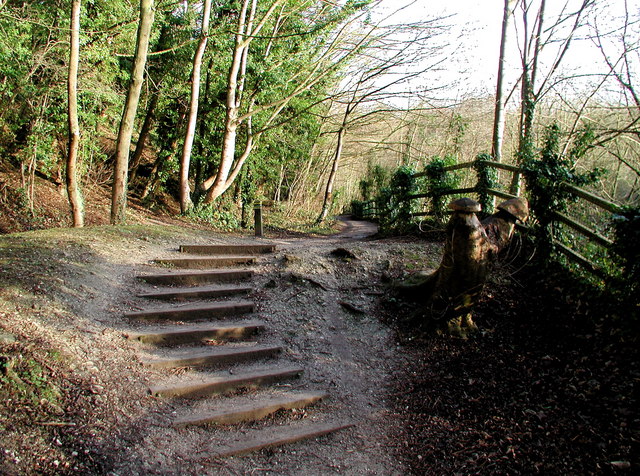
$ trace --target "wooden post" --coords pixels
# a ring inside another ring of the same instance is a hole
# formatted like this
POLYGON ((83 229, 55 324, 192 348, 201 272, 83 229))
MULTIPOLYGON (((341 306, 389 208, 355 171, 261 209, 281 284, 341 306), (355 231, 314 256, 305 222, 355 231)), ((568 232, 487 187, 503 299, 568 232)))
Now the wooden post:
POLYGON ((263 230, 262 207, 262 203, 257 201, 254 205, 255 232, 255 237, 263 237, 263 230))

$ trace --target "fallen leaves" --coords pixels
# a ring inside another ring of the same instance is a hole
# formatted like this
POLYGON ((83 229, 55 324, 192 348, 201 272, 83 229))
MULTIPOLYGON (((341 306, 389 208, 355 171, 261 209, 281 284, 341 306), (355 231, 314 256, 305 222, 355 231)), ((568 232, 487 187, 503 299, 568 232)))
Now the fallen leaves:
POLYGON ((619 472, 634 468, 640 426, 636 377, 640 368, 638 349, 633 344, 619 341, 606 333, 585 332, 575 328, 571 307, 562 307, 557 314, 551 314, 558 304, 533 293, 525 298, 514 299, 510 289, 495 289, 493 300, 480 306, 474 315, 484 332, 467 342, 452 339, 420 337, 413 329, 399 329, 399 337, 406 355, 406 366, 395 373, 391 397, 400 424, 395 439, 408 442, 399 452, 413 474, 527 474, 533 472, 552 474, 599 474, 606 470, 619 472))

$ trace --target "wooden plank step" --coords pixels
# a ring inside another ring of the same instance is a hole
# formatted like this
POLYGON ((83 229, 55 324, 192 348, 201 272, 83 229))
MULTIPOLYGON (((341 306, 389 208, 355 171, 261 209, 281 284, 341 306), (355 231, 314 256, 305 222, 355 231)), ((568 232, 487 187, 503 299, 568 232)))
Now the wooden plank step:
POLYGON ((150 388, 151 394, 158 397, 196 397, 230 392, 240 388, 255 388, 286 379, 290 379, 299 376, 304 370, 300 367, 289 367, 267 368, 260 370, 250 371, 245 373, 230 375, 222 377, 213 377, 203 380, 194 380, 178 384, 163 386, 155 386, 150 388))
POLYGON ((275 428, 269 427, 258 430, 254 430, 243 435, 235 440, 227 441, 220 446, 212 449, 211 456, 220 458, 241 455, 267 448, 280 446, 326 435, 341 430, 353 427, 354 423, 332 422, 327 423, 323 422, 305 422, 300 424, 294 424, 275 428))
POLYGON ((254 305, 253 301, 241 300, 243 301, 227 301, 208 303, 201 303, 139 311, 130 312, 124 313, 125 317, 132 319, 151 320, 177 320, 184 321, 211 318, 217 318, 232 315, 251 313, 254 309, 254 305))
POLYGON ((236 254, 240 253, 245 254, 263 254, 275 252, 276 246, 272 244, 220 244, 216 245, 180 245, 180 252, 195 254, 236 254))
POLYGON ((215 424, 233 424, 248 421, 255 421, 263 418, 280 410, 286 410, 307 407, 327 398, 328 394, 325 392, 308 392, 304 393, 294 393, 266 398, 238 405, 230 406, 229 408, 216 410, 208 412, 195 413, 176 418, 171 425, 177 427, 185 427, 194 425, 215 424))
POLYGON ((219 268, 223 267, 246 264, 251 264, 256 262, 256 256, 215 256, 213 257, 181 258, 169 259, 163 259, 153 260, 153 263, 160 265, 169 266, 176 268, 201 269, 219 268))
POLYGON ((131 340, 135 340, 149 344, 162 345, 171 345, 208 340, 238 340, 243 339, 264 330, 265 326, 264 322, 252 320, 234 323, 194 325, 166 326, 160 328, 148 329, 144 332, 126 332, 125 337, 131 340))
POLYGON ((145 275, 136 276, 137 278, 150 284, 173 285, 194 285, 206 283, 227 282, 237 281, 251 278, 254 271, 247 269, 225 269, 223 270, 189 271, 182 271, 166 273, 145 275))
POLYGON ((144 298, 164 300, 183 300, 203 298, 213 298, 233 295, 251 293, 252 287, 244 285, 212 285, 210 286, 205 286, 171 289, 161 290, 137 294, 138 297, 144 298))
POLYGON ((282 348, 280 346, 266 345, 256 345, 252 346, 232 347, 219 346, 203 349, 201 348, 185 350, 181 350, 179 354, 165 357, 155 357, 142 359, 143 365, 153 368, 173 368, 205 366, 223 363, 235 363, 252 359, 258 359, 270 357, 281 352, 282 348))

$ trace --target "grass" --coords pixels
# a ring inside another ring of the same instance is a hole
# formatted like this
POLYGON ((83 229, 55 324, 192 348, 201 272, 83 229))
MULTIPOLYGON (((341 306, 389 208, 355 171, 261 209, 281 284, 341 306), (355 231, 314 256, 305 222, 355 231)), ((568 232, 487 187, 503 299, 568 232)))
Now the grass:
POLYGON ((288 215, 285 210, 279 207, 275 207, 265 208, 263 212, 263 218, 266 228, 270 229, 300 233, 313 235, 328 236, 336 233, 337 223, 336 219, 329 219, 319 224, 316 223, 317 213, 306 211, 299 211, 288 215))
POLYGON ((60 406, 62 395, 58 387, 49 380, 47 369, 43 365, 32 358, 25 358, 21 354, 15 355, 2 353, 0 357, 0 381, 2 390, 0 392, 3 401, 19 402, 23 404, 39 405, 46 401, 51 405, 60 406))

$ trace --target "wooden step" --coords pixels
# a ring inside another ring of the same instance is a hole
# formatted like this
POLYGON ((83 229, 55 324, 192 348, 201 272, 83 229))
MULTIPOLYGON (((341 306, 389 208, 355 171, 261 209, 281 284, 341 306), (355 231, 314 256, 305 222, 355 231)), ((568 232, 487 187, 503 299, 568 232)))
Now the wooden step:
POLYGON ((230 392, 240 388, 255 388, 282 380, 297 377, 304 371, 301 367, 279 367, 277 368, 269 368, 221 377, 213 377, 202 380, 195 380, 179 384, 164 386, 155 386, 150 389, 152 395, 160 397, 196 397, 230 392))
POLYGON ((179 271, 167 273, 144 275, 137 276, 137 278, 150 284, 171 285, 194 285, 206 283, 231 282, 248 279, 252 277, 254 271, 247 269, 227 269, 223 270, 191 271, 179 271))
POLYGON ((168 259, 159 259, 153 261, 155 264, 177 268, 200 269, 220 268, 230 266, 246 264, 251 264, 256 262, 255 256, 217 256, 213 257, 182 258, 168 259))
POLYGON ((266 398, 264 398, 239 405, 230 406, 229 408, 206 412, 189 414, 175 419, 172 424, 175 427, 183 427, 195 425, 214 424, 233 424, 248 421, 255 421, 263 418, 280 410, 286 410, 307 407, 327 398, 328 394, 324 392, 308 392, 306 393, 294 393, 266 398))
POLYGON ((242 301, 227 301, 208 303, 201 303, 177 306, 140 311, 129 312, 125 313, 125 317, 132 319, 149 320, 170 320, 185 321, 201 319, 214 318, 254 312, 254 303, 251 301, 242 301))
POLYGON ((217 286, 214 285, 210 286, 204 286, 172 289, 160 290, 151 292, 141 293, 137 295, 138 297, 162 300, 180 300, 213 298, 233 295, 250 293, 253 289, 249 286, 241 285, 233 285, 217 286))
POLYGON ((227 440, 217 448, 212 448, 210 457, 227 457, 245 454, 267 448, 280 446, 326 435, 341 430, 353 427, 354 423, 332 422, 328 423, 320 422, 303 422, 279 427, 275 428, 269 427, 244 433, 236 439, 227 440))
POLYGON ((202 341, 207 340, 241 340, 264 330, 265 326, 264 322, 253 320, 240 322, 220 324, 189 325, 173 326, 167 326, 160 328, 148 329, 144 332, 126 332, 125 337, 131 340, 135 340, 149 344, 162 345, 171 345, 202 341))
POLYGON ((195 348, 186 350, 182 350, 176 355, 161 357, 155 357, 142 359, 143 365, 153 368, 170 368, 195 367, 219 364, 224 363, 235 363, 252 359, 258 359, 270 357, 281 352, 282 348, 278 346, 255 345, 253 346, 230 347, 224 346, 218 346, 206 348, 195 348))
POLYGON ((276 246, 272 244, 220 244, 216 245, 180 245, 180 252, 194 254, 210 254, 212 255, 221 254, 225 255, 230 254, 263 254, 275 252, 276 246))

